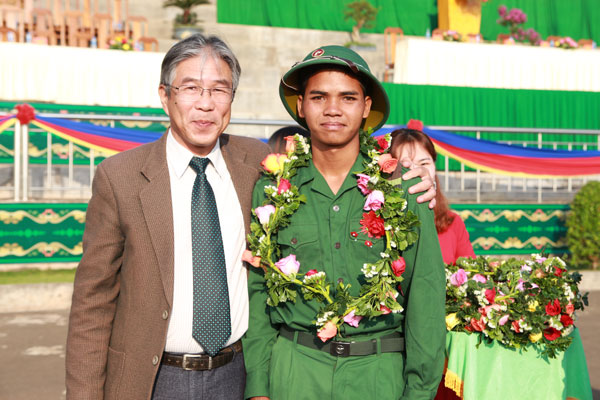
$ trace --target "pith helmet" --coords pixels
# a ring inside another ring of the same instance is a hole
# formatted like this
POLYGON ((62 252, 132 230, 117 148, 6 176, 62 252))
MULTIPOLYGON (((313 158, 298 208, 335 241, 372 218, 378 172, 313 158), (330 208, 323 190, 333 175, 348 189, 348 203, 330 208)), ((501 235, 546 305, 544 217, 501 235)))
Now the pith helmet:
POLYGON ((367 83, 366 94, 372 98, 372 104, 369 116, 364 121, 362 129, 372 128, 376 132, 385 122, 389 115, 390 107, 388 97, 380 82, 373 76, 365 60, 354 51, 342 46, 331 45, 321 47, 308 54, 303 61, 296 63, 283 77, 280 83, 279 94, 284 106, 290 115, 302 126, 308 129, 306 122, 303 118, 299 118, 297 114, 297 99, 300 93, 303 75, 307 68, 313 69, 317 64, 325 67, 329 65, 338 65, 346 68, 350 74, 354 74, 362 81, 367 83))

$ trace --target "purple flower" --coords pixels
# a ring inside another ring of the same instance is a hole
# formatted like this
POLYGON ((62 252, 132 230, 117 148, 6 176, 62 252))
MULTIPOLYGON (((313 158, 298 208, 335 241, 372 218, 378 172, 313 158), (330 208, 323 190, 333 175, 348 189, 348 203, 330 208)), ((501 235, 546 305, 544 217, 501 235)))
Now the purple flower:
POLYGON ((451 275, 450 279, 450 283, 455 286, 460 286, 466 282, 467 280, 467 275, 465 271, 461 268, 455 273, 451 275))
POLYGON ((540 257, 536 259, 536 262, 540 264, 541 264, 548 259, 545 257, 540 257))
POLYGON ((274 206, 269 204, 261 207, 258 207, 254 210, 261 224, 265 224, 269 222, 270 215, 274 213, 276 211, 274 206))
POLYGON ((517 283, 516 289, 522 292, 525 288, 524 287, 524 281, 523 279, 519 279, 518 284, 517 283))
POLYGON ((532 270, 532 268, 526 264, 525 264, 520 268, 521 272, 531 272, 532 270))
POLYGON ((286 275, 289 275, 293 273, 297 273, 301 264, 296 260, 296 256, 294 254, 290 254, 290 255, 286 257, 281 259, 277 262, 275 264, 280 271, 286 275))
POLYGON ((362 316, 357 316, 356 317, 354 309, 352 311, 344 316, 344 322, 351 326, 356 327, 358 327, 360 320, 364 317, 362 316))

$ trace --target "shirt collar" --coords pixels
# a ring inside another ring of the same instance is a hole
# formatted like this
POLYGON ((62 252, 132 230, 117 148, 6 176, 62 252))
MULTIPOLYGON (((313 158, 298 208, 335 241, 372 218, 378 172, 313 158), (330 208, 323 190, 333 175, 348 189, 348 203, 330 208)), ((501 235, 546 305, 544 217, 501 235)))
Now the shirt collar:
MULTIPOLYGON (((189 162, 196 155, 179 143, 175 138, 170 128, 169 130, 166 144, 167 150, 167 159, 169 164, 177 177, 181 178, 189 166, 189 162)), ((229 174, 228 170, 220 148, 220 140, 218 139, 214 147, 207 156, 221 179, 226 178, 229 174)))
MULTIPOLYGON (((312 157, 307 168, 300 168, 297 173, 298 187, 310 181, 315 179, 316 176, 321 176, 322 179, 318 179, 319 182, 324 183, 325 186, 321 188, 312 186, 315 190, 321 191, 325 194, 331 192, 324 179, 318 170, 314 165, 312 157)), ((360 173, 364 168, 364 163, 366 160, 365 156, 360 151, 355 161, 337 194, 337 196, 349 189, 356 187, 356 174, 360 173)))

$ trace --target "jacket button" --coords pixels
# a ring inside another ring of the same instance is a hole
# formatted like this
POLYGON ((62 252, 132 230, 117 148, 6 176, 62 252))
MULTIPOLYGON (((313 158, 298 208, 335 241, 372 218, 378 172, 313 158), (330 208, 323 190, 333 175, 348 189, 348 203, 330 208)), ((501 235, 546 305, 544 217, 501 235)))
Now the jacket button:
POLYGON ((162 314, 162 318, 165 320, 167 319, 169 315, 168 310, 164 310, 162 314))
POLYGON ((339 205, 335 205, 332 207, 333 211, 338 212, 339 212, 340 208, 339 205))
POLYGON ((154 355, 152 359, 152 363, 153 365, 157 365, 159 361, 159 357, 156 355, 154 355))
POLYGON ((340 249, 341 245, 340 242, 336 242, 335 244, 335 248, 338 249, 340 249))
POLYGON ((293 245, 297 244, 298 241, 297 238, 292 238, 291 240, 291 244, 295 244, 293 245))

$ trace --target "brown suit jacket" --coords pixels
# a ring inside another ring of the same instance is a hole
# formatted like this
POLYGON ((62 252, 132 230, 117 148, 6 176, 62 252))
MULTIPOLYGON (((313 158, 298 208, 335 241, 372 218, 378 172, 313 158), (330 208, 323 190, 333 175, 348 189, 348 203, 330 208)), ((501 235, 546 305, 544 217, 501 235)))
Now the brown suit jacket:
MULTIPOLYGON (((107 159, 98 166, 93 184, 93 194, 88 206, 83 243, 84 252, 76 273, 67 341, 66 368, 67 399, 150 399, 155 378, 165 344, 168 324, 173 298, 174 264, 172 206, 169 174, 166 157, 166 133, 159 140, 116 155, 107 159)), ((244 216, 246 232, 249 232, 252 191, 260 172, 259 164, 268 152, 267 145, 253 139, 222 134, 220 138, 221 150, 234 184, 244 216)))

